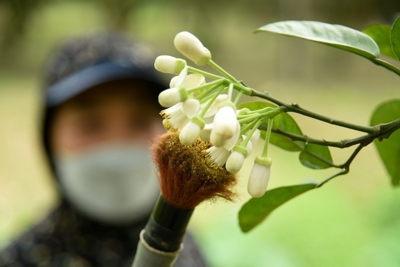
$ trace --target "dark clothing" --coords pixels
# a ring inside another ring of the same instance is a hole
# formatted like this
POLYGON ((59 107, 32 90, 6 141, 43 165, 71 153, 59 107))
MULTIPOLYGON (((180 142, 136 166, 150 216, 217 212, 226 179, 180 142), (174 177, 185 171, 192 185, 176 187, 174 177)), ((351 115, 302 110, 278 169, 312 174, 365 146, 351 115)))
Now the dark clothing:
MULTIPOLYGON (((100 224, 81 215, 64 202, 48 217, 30 231, 25 234, 2 251, 0 251, 0 267, 97 267, 131 267, 139 239, 139 234, 147 222, 147 219, 134 224, 128 227, 117 227, 100 224)), ((202 267, 206 266, 199 251, 193 241, 189 234, 187 235, 184 242, 184 248, 179 257, 175 265, 177 267, 202 267)))

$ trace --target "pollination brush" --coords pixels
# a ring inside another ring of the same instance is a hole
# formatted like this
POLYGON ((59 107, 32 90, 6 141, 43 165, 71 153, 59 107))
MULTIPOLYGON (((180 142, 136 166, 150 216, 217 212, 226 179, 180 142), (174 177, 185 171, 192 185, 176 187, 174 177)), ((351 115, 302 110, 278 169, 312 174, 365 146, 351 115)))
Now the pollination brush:
POLYGON ((178 131, 169 131, 160 137, 152 147, 154 160, 158 169, 161 194, 154 208, 151 216, 145 228, 141 233, 137 251, 134 262, 132 267, 147 267, 152 266, 167 267, 172 266, 183 247, 182 242, 190 219, 195 207, 205 200, 213 199, 220 197, 231 201, 235 195, 230 189, 236 184, 236 177, 224 168, 215 166, 211 161, 206 151, 212 144, 198 139, 191 145, 187 146, 180 143, 178 131))

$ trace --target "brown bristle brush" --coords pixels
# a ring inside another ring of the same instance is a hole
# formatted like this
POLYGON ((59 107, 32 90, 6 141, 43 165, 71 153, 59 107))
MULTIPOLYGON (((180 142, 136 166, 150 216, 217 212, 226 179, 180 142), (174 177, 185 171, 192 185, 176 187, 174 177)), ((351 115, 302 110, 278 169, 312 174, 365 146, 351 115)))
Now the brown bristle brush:
POLYGON ((175 131, 170 131, 158 138, 152 147, 154 160, 159 172, 159 182, 161 194, 154 208, 151 216, 145 228, 141 234, 137 252, 134 260, 133 267, 145 267, 154 266, 167 267, 172 266, 182 248, 182 242, 188 224, 195 207, 205 200, 220 197, 231 201, 235 194, 230 190, 236 183, 236 177, 223 168, 215 166, 209 158, 206 151, 211 145, 199 139, 193 144, 187 147, 179 142, 179 133, 175 131))

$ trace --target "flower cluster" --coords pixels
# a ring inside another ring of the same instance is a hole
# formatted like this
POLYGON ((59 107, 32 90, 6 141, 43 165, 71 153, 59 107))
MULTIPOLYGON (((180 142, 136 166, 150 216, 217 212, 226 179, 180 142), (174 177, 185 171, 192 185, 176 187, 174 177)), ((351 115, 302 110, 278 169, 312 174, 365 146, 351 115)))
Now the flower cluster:
POLYGON ((180 32, 175 37, 174 44, 178 51, 197 65, 202 66, 208 64, 222 74, 222 76, 214 74, 189 66, 185 60, 165 55, 156 58, 155 67, 159 72, 177 75, 171 79, 170 87, 159 94, 159 102, 165 109, 161 113, 164 118, 164 125, 168 129, 180 129, 179 140, 184 145, 191 145, 199 138, 213 145, 206 150, 215 166, 225 167, 230 173, 236 173, 240 171, 246 158, 251 154, 253 146, 260 140, 260 133, 258 129, 261 124, 269 124, 265 139, 264 151, 255 160, 248 182, 248 192, 253 197, 262 197, 266 190, 270 174, 271 159, 267 155, 268 144, 274 117, 282 112, 279 107, 269 107, 257 110, 251 110, 246 108, 238 109, 237 104, 241 96, 250 94, 251 90, 212 61, 210 51, 204 47, 198 38, 188 32, 180 32), (232 99, 235 92, 237 97, 232 99), (206 77, 212 80, 207 82, 206 77))

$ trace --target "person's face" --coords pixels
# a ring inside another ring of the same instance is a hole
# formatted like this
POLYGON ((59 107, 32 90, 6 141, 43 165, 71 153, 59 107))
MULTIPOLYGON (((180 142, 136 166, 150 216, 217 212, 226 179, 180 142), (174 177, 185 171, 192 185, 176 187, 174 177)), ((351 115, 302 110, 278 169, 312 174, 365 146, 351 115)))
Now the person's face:
POLYGON ((159 114, 159 106, 145 93, 151 90, 146 82, 140 81, 123 81, 115 81, 102 84, 92 88, 60 105, 56 110, 50 128, 50 143, 53 154, 76 153, 95 146, 105 143, 132 141, 145 143, 149 143, 156 135, 162 133, 163 129, 159 114))

